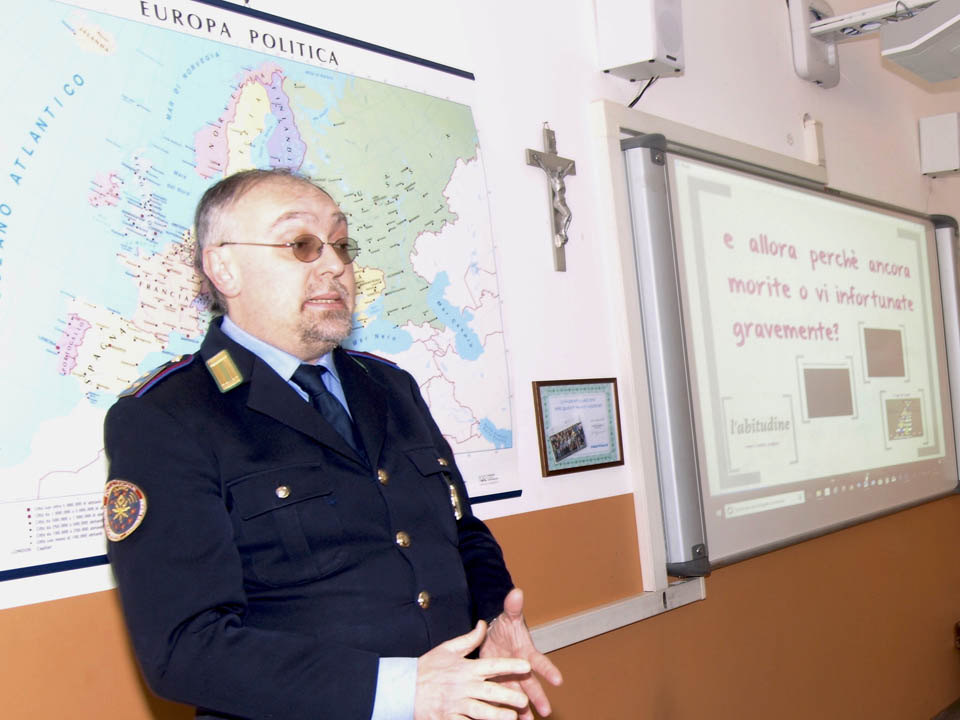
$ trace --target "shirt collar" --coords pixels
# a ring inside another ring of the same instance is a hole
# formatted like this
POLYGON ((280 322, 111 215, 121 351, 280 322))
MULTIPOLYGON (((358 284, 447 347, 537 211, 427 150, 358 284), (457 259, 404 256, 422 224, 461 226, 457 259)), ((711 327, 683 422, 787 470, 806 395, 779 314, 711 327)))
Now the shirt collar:
MULTIPOLYGON (((220 329, 232 340, 259 357, 284 379, 289 382, 293 374, 302 362, 300 359, 252 335, 233 322, 229 316, 224 316, 220 329)), ((327 353, 314 364, 325 366, 336 381, 339 386, 340 380, 333 359, 333 353, 327 353)))

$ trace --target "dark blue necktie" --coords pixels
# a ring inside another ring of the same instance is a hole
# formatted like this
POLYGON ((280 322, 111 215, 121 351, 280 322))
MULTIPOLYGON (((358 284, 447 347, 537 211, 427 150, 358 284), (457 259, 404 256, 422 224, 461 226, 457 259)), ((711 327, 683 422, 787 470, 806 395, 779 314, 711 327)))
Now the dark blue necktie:
POLYGON ((365 457, 361 444, 355 433, 355 427, 343 405, 325 386, 322 377, 329 369, 321 365, 316 365, 301 364, 292 376, 292 380, 307 393, 313 406, 361 457, 365 457))

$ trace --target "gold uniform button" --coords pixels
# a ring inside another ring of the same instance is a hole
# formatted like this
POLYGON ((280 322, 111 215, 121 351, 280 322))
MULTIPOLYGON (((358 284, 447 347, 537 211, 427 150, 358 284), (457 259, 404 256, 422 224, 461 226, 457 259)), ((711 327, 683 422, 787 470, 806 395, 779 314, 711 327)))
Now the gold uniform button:
POLYGON ((291 491, 289 487, 285 485, 281 485, 276 488, 275 491, 276 496, 281 499, 285 499, 289 497, 291 491))
POLYGON ((441 457, 437 459, 437 461, 439 465, 444 467, 448 466, 448 462, 445 458, 441 457))
POLYGON ((383 485, 387 485, 389 481, 389 476, 387 472, 383 469, 377 469, 377 478, 379 482, 383 485))
POLYGON ((411 541, 410 537, 407 533, 403 531, 396 532, 395 541, 398 546, 402 548, 406 548, 411 545, 411 541))
POLYGON ((425 610, 428 609, 431 601, 431 595, 426 591, 421 591, 417 597, 417 602, 420 607, 425 610))

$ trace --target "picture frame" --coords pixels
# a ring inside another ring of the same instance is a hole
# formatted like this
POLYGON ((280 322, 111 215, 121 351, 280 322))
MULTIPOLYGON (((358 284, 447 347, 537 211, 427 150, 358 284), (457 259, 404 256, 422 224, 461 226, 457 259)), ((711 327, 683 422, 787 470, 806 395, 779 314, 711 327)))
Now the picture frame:
POLYGON ((542 477, 624 465, 618 391, 616 378, 537 381, 532 382, 542 477))

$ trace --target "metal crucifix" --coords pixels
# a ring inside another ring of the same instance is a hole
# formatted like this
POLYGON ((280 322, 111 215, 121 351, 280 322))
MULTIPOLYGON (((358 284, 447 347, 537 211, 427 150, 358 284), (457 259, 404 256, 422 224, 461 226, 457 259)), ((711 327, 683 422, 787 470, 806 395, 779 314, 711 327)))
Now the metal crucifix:
POLYGON ((561 157, 557 154, 555 133, 544 122, 544 151, 526 149, 526 161, 528 165, 542 168, 547 173, 549 195, 551 210, 551 225, 553 236, 554 267, 556 271, 565 271, 565 245, 568 241, 567 233, 572 217, 572 213, 565 200, 565 176, 577 174, 574 160, 561 157))

